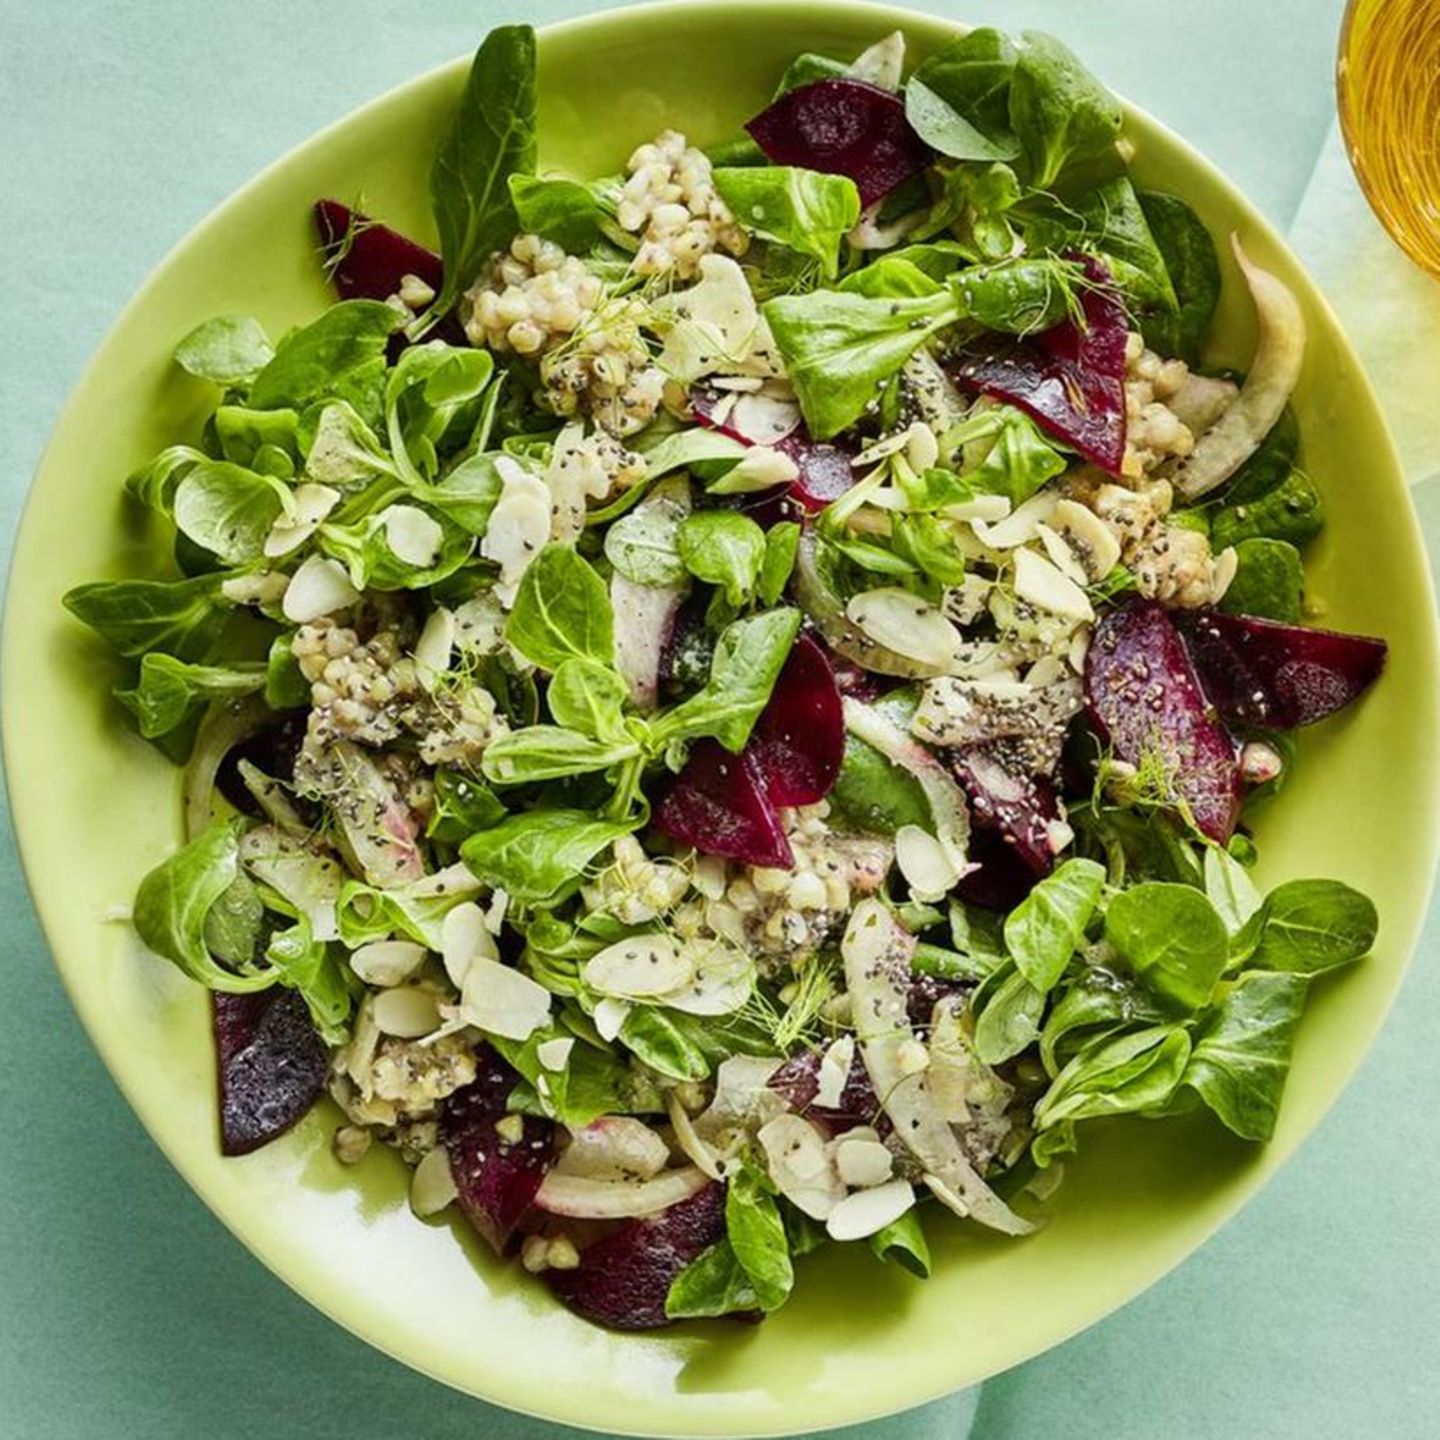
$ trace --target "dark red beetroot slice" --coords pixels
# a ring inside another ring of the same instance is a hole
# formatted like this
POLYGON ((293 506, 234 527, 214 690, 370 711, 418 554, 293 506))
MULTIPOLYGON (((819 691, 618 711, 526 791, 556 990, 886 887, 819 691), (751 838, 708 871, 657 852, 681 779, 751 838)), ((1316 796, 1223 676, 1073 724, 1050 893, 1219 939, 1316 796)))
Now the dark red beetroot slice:
POLYGON ((581 1253, 579 1266, 571 1271, 549 1269, 545 1275, 554 1293, 567 1307, 587 1320, 621 1330, 634 1331, 664 1327, 671 1323, 665 1312, 666 1297, 676 1276, 700 1254, 725 1236, 725 1190, 714 1182, 683 1201, 654 1216, 631 1221, 609 1235, 587 1246, 581 1253))
POLYGON ((978 828, 994 831, 1037 877, 1047 874, 1052 867, 1055 853, 1050 826, 1060 817, 1054 788, 1044 779, 1013 773, 979 747, 947 752, 948 764, 970 802, 972 820, 978 828))
POLYGON ((857 185, 862 205, 869 205, 926 166, 931 153, 907 122, 903 103, 896 95, 857 80, 839 77, 819 80, 787 92, 744 127, 772 163, 849 176, 857 185))
POLYGON ((845 735, 841 697, 826 652, 812 636, 803 632, 797 639, 745 749, 758 769, 764 790, 772 806, 810 805, 825 797, 834 784, 844 757, 845 735))
MULTIPOLYGON (((438 293, 443 285, 443 265, 440 256, 389 228, 333 200, 319 200, 314 207, 315 222, 326 260, 331 263, 331 280, 342 299, 368 299, 384 301, 398 292, 405 274, 415 275, 438 293)), ((469 344, 463 330, 453 312, 442 318, 433 335, 453 345, 469 344)), ((401 332, 392 337, 389 352, 392 362, 408 342, 401 332)))
POLYGON ((478 1075, 470 1085, 446 1098, 441 1113, 438 1136, 447 1149, 461 1210, 498 1255, 504 1253, 533 1202, 542 1180, 555 1159, 555 1126, 548 1118, 527 1115, 522 1118, 523 1133, 518 1141, 506 1141, 496 1130, 497 1123, 506 1116, 506 1100, 521 1077, 487 1045, 477 1051, 478 1075))
POLYGON ((810 1050, 789 1059, 772 1075, 768 1083, 792 1108, 836 1133, 862 1125, 874 1126, 885 1118, 858 1050, 854 1056, 837 1104, 833 1108, 813 1104, 818 1091, 822 1051, 810 1050))
POLYGON ((438 293, 443 283, 442 258, 386 226, 373 221, 334 200, 322 199, 315 204, 315 223, 335 287, 342 299, 367 299, 384 301, 397 292, 404 276, 412 273, 438 293))
POLYGON ((849 490, 856 481, 852 464, 853 452, 838 445, 812 440, 803 428, 788 436, 774 447, 794 459, 800 474, 790 484, 788 493, 811 512, 819 511, 849 490))
POLYGON ((1006 844, 998 831, 984 830, 977 826, 970 838, 968 857, 978 868, 963 876, 954 889, 963 900, 988 910, 1008 912, 1029 894, 1042 876, 1018 855, 1014 847, 1006 844))
POLYGON ((1094 723, 1120 759, 1134 765, 1158 756, 1178 798, 1185 802, 1199 831, 1223 844, 1234 830, 1241 804, 1241 785, 1235 744, 1201 687, 1180 634, 1166 611, 1154 601, 1136 600, 1106 615, 1096 628, 1084 667, 1086 699, 1094 723))
POLYGON ((765 867, 792 869, 794 857, 774 807, 764 793, 762 778, 753 758, 746 751, 736 756, 708 737, 695 744, 685 765, 655 810, 655 825, 668 836, 699 851, 765 867))
POLYGON ((1123 306, 1109 283, 1109 271, 1093 257, 1084 257, 1084 270, 1091 284, 1081 297, 1084 326, 1068 320, 1026 341, 996 340, 992 344, 960 353, 951 363, 950 372, 958 384, 1007 401, 1028 413, 1045 429, 1111 474, 1120 474, 1126 443, 1124 376, 1127 324, 1123 306))
POLYGON ((1379 676, 1388 650, 1384 640, 1294 626, 1258 618, 1197 611, 1176 617, 1205 692, 1224 716, 1239 723, 1284 730, 1317 722, 1351 703, 1379 676))
POLYGON ((294 990, 278 986, 253 994, 212 993, 212 1021, 217 1051, 222 1153, 230 1157, 250 1153, 287 1130, 304 1116, 323 1092, 328 1064, 327 1050, 316 1032, 303 998, 294 990))

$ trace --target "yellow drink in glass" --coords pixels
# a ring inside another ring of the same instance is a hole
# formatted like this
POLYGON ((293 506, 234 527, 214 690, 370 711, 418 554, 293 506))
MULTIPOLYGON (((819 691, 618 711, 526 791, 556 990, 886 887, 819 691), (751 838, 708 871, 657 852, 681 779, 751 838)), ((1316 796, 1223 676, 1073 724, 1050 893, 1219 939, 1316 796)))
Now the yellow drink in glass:
POLYGON ((1374 210, 1396 242, 1418 263, 1440 276, 1440 0, 1350 0, 1340 43, 1338 66, 1338 105, 1352 166, 1374 210))

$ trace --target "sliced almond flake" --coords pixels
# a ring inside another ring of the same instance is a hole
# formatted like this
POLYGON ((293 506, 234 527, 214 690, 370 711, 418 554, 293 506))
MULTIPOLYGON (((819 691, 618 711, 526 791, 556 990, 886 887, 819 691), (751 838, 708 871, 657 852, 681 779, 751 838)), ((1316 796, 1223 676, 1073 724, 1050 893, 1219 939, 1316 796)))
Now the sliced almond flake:
POLYGON ((423 962, 427 953, 424 947, 413 942, 400 940, 385 940, 362 945, 350 954, 349 961, 351 970, 368 985, 387 988, 396 986, 408 979, 423 962))
POLYGON ((359 595, 342 566, 327 557, 312 554, 300 567, 292 577, 284 593, 282 608, 285 618, 296 624, 304 624, 347 608, 355 603, 359 595))
POLYGON ((423 1157, 412 1174, 409 1195, 410 1207, 415 1217, 424 1219, 443 1211, 459 1196, 453 1177, 448 1152, 444 1146, 437 1146, 423 1157))
POLYGON ((847 618, 880 646, 938 670, 943 670, 954 656, 960 642, 959 633, 940 609, 907 591, 893 587, 883 587, 852 596, 846 607, 847 618))
POLYGON ((905 449, 909 438, 909 431, 900 431, 881 438, 863 449, 850 461, 854 469, 863 469, 875 465, 905 449))
POLYGON ((449 670, 456 634, 456 623, 454 613, 445 607, 439 607, 430 614, 415 646, 414 656, 418 676, 425 689, 433 692, 440 676, 449 670))
POLYGON ((316 533, 319 527, 317 522, 284 523, 276 521, 263 542, 263 554, 270 559, 281 558, 299 548, 316 533))
POLYGON ((627 1001, 606 997, 597 1002, 592 1018, 599 1036, 608 1043, 616 1039, 632 1007, 627 1001))
POLYGON ((847 1132, 836 1141, 834 1149, 836 1167, 841 1179, 851 1188, 868 1188, 884 1184, 892 1178, 894 1157, 885 1145, 875 1140, 857 1138, 847 1132))
POLYGON ((656 999, 666 1007, 697 1016, 718 1016, 732 1014, 747 1002, 754 990, 755 964, 742 949, 720 940, 688 942, 682 947, 681 957, 693 967, 691 976, 683 985, 662 993, 656 999))
POLYGON ((567 1065, 575 1044, 574 1037, 557 1037, 543 1042, 537 1046, 536 1055, 542 1067, 553 1072, 563 1071, 567 1065))
POLYGON ((466 1022, 491 1034, 519 1041, 527 1040, 550 1019, 550 993, 529 976, 498 961, 476 955, 469 963, 461 996, 460 1011, 466 1022))
POLYGON ((1037 526, 1037 535, 1049 559, 1061 572, 1079 586, 1084 587, 1090 578, 1075 552, 1061 535, 1047 525, 1042 523, 1037 526))
POLYGON ((700 278, 694 285, 669 292, 652 303, 652 313, 669 323, 658 365, 665 374, 684 384, 718 371, 732 373, 746 361, 761 339, 761 318, 742 268, 731 258, 711 253, 699 261, 700 278))
POLYGON ((376 1027, 385 1034, 402 1039, 418 1039, 431 1033, 441 1024, 438 997, 431 991, 411 986, 380 991, 374 998, 372 1013, 376 1027))
POLYGON ((542 479, 526 470, 513 457, 503 456, 496 459, 495 468, 502 480, 502 490, 480 543, 480 556, 500 565, 500 578, 493 588, 495 595, 507 609, 512 603, 525 570, 549 539, 551 531, 551 492, 542 479))
POLYGON ((313 482, 306 482, 297 486, 292 493, 293 512, 275 523, 265 541, 263 549, 266 556, 275 558, 291 552, 313 535, 321 522, 325 519, 341 498, 340 492, 330 486, 313 482))
POLYGON ((868 1189, 860 1190, 848 1196, 834 1207, 826 1222, 827 1232, 837 1241, 857 1240, 875 1234, 898 1219, 915 1205, 914 1187, 907 1180, 899 1179, 868 1189))
POLYGON ((972 521, 972 528, 985 545, 997 550, 1012 549, 1037 538, 1039 525, 1050 518, 1056 503, 1055 493, 1043 490, 1022 504, 1001 521, 992 524, 979 520, 972 521))
POLYGON ((1093 622, 1094 611, 1084 590, 1067 577, 1048 560, 1031 549, 1020 549, 1015 552, 1015 590, 1019 597, 1038 608, 1078 622, 1093 622))
POLYGON ((958 864, 953 847, 946 847, 933 835, 918 825, 908 824, 900 827, 895 836, 897 866, 907 882, 915 899, 925 903, 934 902, 944 897, 960 879, 964 871, 963 856, 958 864))
POLYGON ((739 393, 753 393, 762 390, 766 383, 761 376, 713 376, 710 381, 711 385, 720 390, 739 393))
POLYGON ((789 455, 764 445, 756 445, 749 449, 737 464, 727 471, 720 481, 710 488, 717 493, 745 493, 767 489, 794 480, 799 472, 795 461, 789 455))
POLYGON ((1091 580, 1100 581, 1121 561, 1121 546, 1113 530, 1087 507, 1073 500, 1066 499, 1057 502, 1050 521, 1077 553, 1091 580))
POLYGON ((679 990, 696 978, 692 959, 680 951, 669 937, 662 935, 638 935, 608 946, 586 961, 580 972, 583 984, 599 994, 626 999, 659 997, 679 990))
POLYGON ((907 461, 917 473, 921 474, 937 465, 939 458, 939 444, 932 428, 923 422, 916 421, 908 428, 905 451, 907 461))
POLYGON ((973 527, 978 524, 994 524, 1002 521, 1011 514, 1011 503, 1007 497, 996 495, 979 495, 970 500, 946 507, 942 513, 948 518, 971 523, 973 527))
POLYGON ((771 446, 792 433, 800 423, 800 409, 795 401, 778 399, 765 392, 738 395, 730 414, 730 427, 754 445, 771 446))
POLYGON ((760 1129, 756 1138, 765 1154, 770 1175, 781 1193, 812 1219, 825 1220, 844 1197, 845 1189, 826 1150, 825 1140, 815 1126, 794 1113, 784 1113, 772 1119, 760 1129))
POLYGON ((493 893, 484 915, 486 928, 493 937, 498 937, 501 932, 510 901, 508 893, 504 888, 497 888, 493 893))
POLYGON ((823 1108, 833 1109, 839 1106, 844 1087, 852 1067, 855 1050, 854 1036, 843 1035, 828 1046, 821 1059, 817 1076, 817 1087, 814 1104, 823 1108))
POLYGON ((381 511, 378 518, 384 528, 388 545, 397 558, 408 564, 422 569, 432 566, 439 556, 444 541, 444 532, 438 521, 419 507, 396 503, 381 511))
POLYGON ((474 901, 461 901, 446 913, 441 926, 441 953, 446 972, 457 990, 462 990, 472 961, 477 958, 498 959, 498 954, 493 939, 485 924, 483 912, 474 901))
POLYGON ((1024 685, 1030 688, 1044 688, 1066 678, 1065 662, 1059 657, 1048 653, 1035 662, 1026 673, 1024 685))

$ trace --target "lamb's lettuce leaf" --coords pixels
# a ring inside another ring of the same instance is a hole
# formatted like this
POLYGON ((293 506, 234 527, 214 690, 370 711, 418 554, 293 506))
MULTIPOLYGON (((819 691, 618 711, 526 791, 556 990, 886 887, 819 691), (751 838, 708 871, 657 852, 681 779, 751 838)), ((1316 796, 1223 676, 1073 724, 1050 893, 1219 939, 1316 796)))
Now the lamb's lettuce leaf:
POLYGON ((117 690, 116 697, 135 715, 140 733, 145 739, 154 739, 176 729, 212 700, 248 695, 264 689, 266 682, 266 666, 258 664, 213 666, 188 663, 161 652, 153 652, 142 657, 137 683, 131 689, 117 690))
POLYGON ((176 347, 175 361, 190 374, 226 388, 247 386, 273 358, 274 349, 262 325, 251 316, 225 315, 207 320, 190 332, 176 347))
POLYGON ((1231 1131, 1246 1139, 1265 1141, 1272 1136, 1289 1068, 1294 1035, 1304 1006, 1309 982, 1303 974, 1255 971, 1241 975, 1198 1031, 1182 1083, 1196 1092, 1231 1131))
POLYGON ((576 657, 594 660, 608 667, 614 663, 614 620, 606 584, 590 564, 569 546, 552 544, 544 548, 524 573, 506 628, 506 640, 527 659, 543 669, 554 671, 565 660, 576 657))
POLYGON ((427 316, 437 319, 447 313, 490 255, 508 245, 520 226, 508 182, 513 174, 534 174, 537 153, 535 35, 531 25, 498 26, 489 32, 476 53, 452 124, 436 155, 430 178, 430 194, 444 262, 444 284, 427 316))
POLYGON ((860 219, 860 198, 854 182, 847 177, 790 166, 724 167, 713 171, 714 184, 722 200, 745 229, 818 261, 825 277, 832 279, 838 272, 841 241, 860 219))

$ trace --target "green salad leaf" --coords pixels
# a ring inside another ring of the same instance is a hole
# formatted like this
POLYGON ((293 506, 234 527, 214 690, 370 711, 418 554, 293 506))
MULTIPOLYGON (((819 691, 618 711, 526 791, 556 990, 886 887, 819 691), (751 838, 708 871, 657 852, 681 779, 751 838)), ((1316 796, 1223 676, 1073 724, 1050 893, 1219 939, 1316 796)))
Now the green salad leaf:
POLYGON ((1305 975, 1258 971, 1244 974, 1231 986, 1198 1032, 1181 1082, 1195 1091, 1230 1130, 1243 1138, 1263 1142, 1272 1136, 1289 1067, 1295 1031, 1304 1007, 1308 985, 1305 975))
POLYGON ((546 546, 523 575, 506 628, 506 640, 536 666, 552 671, 569 658, 592 659, 607 667, 613 663, 614 623, 607 587, 591 565, 572 548, 558 543, 546 546))
POLYGON ((438 151, 430 174, 430 194, 444 262, 444 283, 426 318, 444 316, 492 253, 506 248, 520 227, 509 184, 511 175, 534 174, 537 150, 535 34, 531 25, 498 26, 489 32, 476 53, 452 125, 438 151))
POLYGON ((1249 922, 1255 934, 1248 964, 1254 969, 1280 971, 1309 976, 1344 965, 1366 956, 1372 948, 1378 929, 1378 916, 1373 902, 1365 895, 1340 881, 1317 879, 1288 881, 1271 892, 1249 922))
POLYGON ((509 816, 490 829, 471 835, 460 847, 463 861, 477 877, 493 886, 505 889, 513 899, 524 902, 549 902, 574 891, 585 878, 586 869, 611 843, 635 829, 634 822, 602 820, 583 810, 540 810, 509 816))
POLYGON ((761 1309, 768 1311, 778 1308, 788 1297, 795 1281, 784 1222, 766 1181, 752 1166, 746 1166, 727 1183, 725 1209, 727 1237, 741 1269, 745 1272, 761 1309))
POLYGON ((1181 1080, 1191 1053, 1191 1039, 1181 1024, 1161 1024, 1113 1035, 1102 1034, 1083 1047, 1059 1074, 1035 1107, 1035 1124, 1040 1132, 1085 1119, 1155 1109, 1167 1103, 1181 1080))
POLYGON ((1173 308, 1149 311, 1141 316, 1141 329, 1147 344, 1162 355, 1175 355, 1196 366, 1218 304, 1221 288, 1221 273, 1216 245, 1206 226, 1182 198, 1159 192, 1142 192, 1137 196, 1152 238, 1163 261, 1176 304, 1173 308))
POLYGON ((987 1065, 997 1065, 1027 1049, 1039 1036, 1047 998, 1010 962, 993 973, 977 993, 974 1002, 978 1009, 974 1041, 976 1055, 987 1065))
POLYGON ((262 665, 207 666, 187 663, 162 652, 151 652, 142 657, 137 683, 132 689, 117 691, 116 695, 136 717, 140 734, 147 739, 154 739, 179 727, 199 709, 212 700, 251 694, 264 689, 267 682, 266 667, 262 665))
POLYGON ((616 671, 594 660, 576 657, 562 662, 557 668, 547 689, 547 703, 557 723, 594 739, 616 742, 624 739, 627 734, 623 712, 630 692, 616 671))
POLYGON ((298 410, 323 399, 346 399, 363 415, 376 414, 384 378, 386 345, 401 321, 397 311, 380 301, 352 300, 333 304, 315 320, 282 338, 273 356, 256 377, 249 391, 249 405, 258 410, 290 408, 298 410))
POLYGON ((1068 166, 1098 158, 1111 150, 1121 128, 1123 117, 1119 103, 1088 71, 1063 43, 1041 32, 1026 31, 1022 39, 1009 93, 1009 118, 1028 165, 1028 182, 1036 190, 1048 189, 1068 166))
POLYGON ((175 361, 190 374, 226 388, 247 386, 274 357, 274 349, 263 327, 252 316, 224 315, 207 320, 190 332, 176 347, 175 361))
POLYGON ((1094 861, 1076 858, 1065 862, 1050 875, 1039 882, 1005 919, 1004 940, 1020 974, 1041 994, 1047 994, 1057 983, 1079 945, 1098 906, 1105 879, 1105 869, 1094 861))
POLYGON ((569 179, 541 177, 515 170, 507 176, 510 199, 516 213, 517 229, 550 240, 571 254, 583 254, 605 238, 605 225, 613 217, 613 205, 606 204, 601 187, 569 179))
POLYGON ((87 583, 69 590, 62 600, 68 610, 103 637, 121 656, 136 657, 155 651, 192 661, 206 660, 233 608, 222 596, 223 575, 207 574, 188 579, 168 581, 132 580, 87 583))
POLYGON ((194 466, 175 489, 173 504, 174 523, 186 537, 228 564, 238 565, 259 559, 271 528, 293 502, 284 483, 225 461, 210 461, 194 466))
POLYGON ((1324 526, 1324 503, 1313 482, 1301 470, 1293 470, 1278 486, 1254 500, 1221 506, 1210 517, 1212 545, 1216 551, 1254 539, 1280 540, 1299 548, 1316 536, 1324 526))
POLYGON ((1125 890, 1111 900, 1105 916, 1105 938, 1142 983, 1155 994, 1189 1012, 1204 1007, 1229 959, 1230 943, 1224 920, 1202 892, 1187 885, 1164 882, 1145 882, 1125 890))
POLYGON ((1010 92, 1018 56, 1015 46, 1001 31, 981 26, 950 41, 916 67, 906 87, 907 118, 923 139, 943 154, 962 160, 1013 160, 1021 154, 1021 146, 1010 123, 1010 92), (943 103, 945 111, 934 111, 930 97, 943 103), (913 97, 918 84, 926 93, 915 103, 913 97))
POLYGON ((146 875, 136 893, 132 920, 144 944, 209 989, 241 994, 266 988, 278 978, 273 967, 229 969, 217 962, 207 942, 207 922, 212 911, 239 878, 238 822, 217 822, 146 875))
POLYGON ((539 724, 498 736, 487 746, 482 763, 483 774, 491 783, 509 785, 532 783, 603 770, 640 754, 640 746, 632 741, 606 742, 579 731, 557 726, 539 724))
POLYGON ((798 633, 801 617, 799 610, 784 608, 765 612, 733 622, 723 631, 715 647, 709 680, 701 690, 655 720, 651 726, 656 745, 664 746, 675 741, 712 736, 734 754, 743 748, 755 723, 766 703, 798 633))
POLYGON ((735 511, 707 510, 692 514, 679 523, 676 538, 678 556, 685 570, 696 578, 719 588, 732 606, 739 608, 753 598, 765 560, 767 545, 766 534, 754 520, 735 511))
POLYGON ((932 1266, 931 1256, 918 1209, 912 1208, 870 1236, 868 1242, 871 1249, 878 1259, 898 1265, 920 1279, 930 1278, 932 1266))
POLYGON ((682 1269, 671 1284, 665 1307, 667 1317, 673 1320, 716 1317, 761 1309, 759 1297, 729 1238, 710 1247, 682 1269))
POLYGON ((1266 538, 1242 539, 1235 547, 1238 563, 1236 574, 1220 603, 1220 609, 1227 613, 1254 616, 1293 624, 1301 620, 1303 605, 1304 572, 1302 560, 1295 546, 1285 541, 1266 538))
POLYGON ((849 178, 795 167, 770 165, 761 167, 719 168, 713 172, 713 182, 722 200, 745 229, 819 261, 825 278, 833 279, 838 272, 841 241, 860 219, 861 204, 856 186, 849 178))

